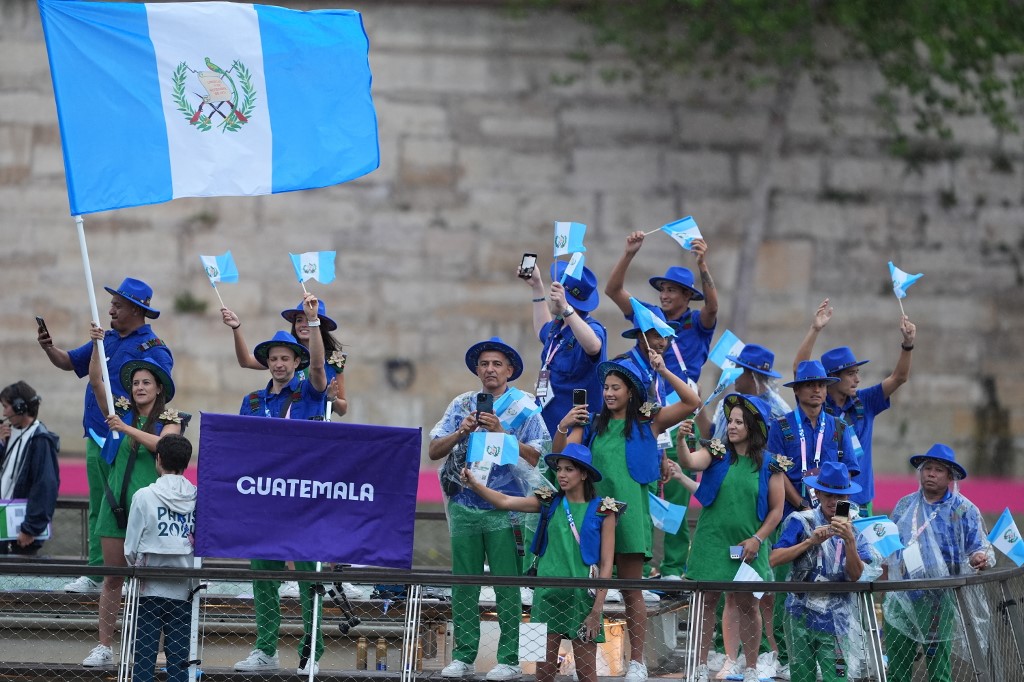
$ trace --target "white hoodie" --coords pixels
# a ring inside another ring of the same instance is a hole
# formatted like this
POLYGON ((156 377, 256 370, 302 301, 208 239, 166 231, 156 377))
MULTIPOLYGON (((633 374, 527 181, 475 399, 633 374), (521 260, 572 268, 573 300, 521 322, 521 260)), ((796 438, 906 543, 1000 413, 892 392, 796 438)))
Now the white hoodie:
MULTIPOLYGON (((125 557, 130 566, 193 568, 193 535, 195 520, 196 487, 181 475, 165 474, 152 484, 135 492, 130 509, 124 548, 125 557)), ((147 579, 141 582, 140 596, 155 596, 181 600, 187 599, 190 586, 188 578, 147 579)))

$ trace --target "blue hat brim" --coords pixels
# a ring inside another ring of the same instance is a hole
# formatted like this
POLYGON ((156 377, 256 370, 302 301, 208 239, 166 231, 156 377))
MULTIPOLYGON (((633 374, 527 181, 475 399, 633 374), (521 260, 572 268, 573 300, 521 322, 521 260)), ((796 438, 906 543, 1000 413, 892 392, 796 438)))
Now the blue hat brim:
POLYGON ((137 371, 143 369, 151 371, 163 387, 165 404, 170 403, 175 393, 175 387, 170 375, 164 368, 154 361, 146 359, 130 360, 123 364, 119 372, 119 378, 123 389, 131 396, 131 387, 133 374, 137 371))
POLYGON ((838 495, 850 495, 858 493, 862 491, 862 487, 852 480, 853 473, 851 472, 851 480, 848 488, 839 489, 830 487, 818 483, 818 476, 809 476, 804 479, 805 485, 816 490, 838 495))
POLYGON ((618 372, 626 376, 637 392, 641 400, 645 399, 647 392, 647 387, 643 385, 641 379, 633 371, 614 361, 604 361, 598 365, 598 373, 603 383, 608 373, 613 371, 618 372))
POLYGON ((867 360, 862 360, 850 363, 849 363, 830 369, 826 368, 827 373, 831 375, 839 373, 847 369, 860 366, 866 364, 871 361, 867 360))
POLYGON ((737 365, 772 378, 776 378, 777 379, 782 377, 782 375, 774 371, 761 369, 744 362, 736 356, 728 355, 725 357, 737 365))
POLYGON ((785 383, 782 385, 786 387, 793 387, 803 383, 822 382, 829 384, 835 383, 839 381, 839 378, 832 376, 826 375, 819 377, 810 377, 785 383))
POLYGON ((254 356, 259 363, 265 367, 268 367, 268 357, 270 349, 277 346, 291 348, 301 360, 296 371, 306 369, 310 364, 310 355, 308 349, 298 343, 280 340, 272 339, 261 343, 254 348, 254 356))
MULTIPOLYGON (((621 333, 621 337, 624 338, 635 339, 641 331, 639 327, 634 327, 621 333)), ((681 330, 682 326, 677 322, 673 321, 666 323, 678 334, 681 330)), ((670 337, 662 337, 666 339, 670 337)))
POLYGON ((602 474, 595 468, 591 465, 568 454, 562 453, 552 453, 545 456, 545 462, 552 471, 556 468, 558 459, 568 459, 582 469, 586 470, 590 475, 591 482, 598 482, 602 480, 602 474))
POLYGON ((514 369, 509 381, 513 381, 520 377, 524 368, 523 360, 517 351, 507 344, 498 342, 491 340, 487 340, 473 345, 467 350, 465 358, 466 364, 471 373, 477 376, 477 367, 479 355, 486 351, 496 351, 505 354, 508 358, 514 369))
POLYGON ((723 398, 723 404, 727 411, 740 404, 744 407, 757 418, 760 429, 763 435, 767 438, 770 426, 769 421, 771 418, 770 408, 765 404, 763 410, 749 398, 750 397, 740 393, 732 393, 723 398))
MULTIPOLYGON (((599 304, 600 296, 597 287, 597 277, 590 269, 584 266, 584 279, 589 275, 593 280, 595 285, 589 296, 585 299, 580 299, 565 291, 566 300, 576 309, 586 312, 591 312, 597 308, 599 304)), ((568 261, 560 261, 556 260, 550 266, 549 271, 552 281, 560 280, 563 272, 568 266, 568 261)))
MULTIPOLYGON (((321 313, 318 318, 321 322, 322 328, 328 332, 334 332, 338 327, 337 323, 331 318, 321 313)), ((294 324, 296 316, 302 311, 294 309, 289 309, 281 312, 281 316, 290 323, 294 324)))
POLYGON ((912 467, 916 469, 923 463, 928 460, 934 461, 953 469, 958 476, 957 480, 962 480, 967 477, 967 473, 963 466, 956 462, 947 459, 926 455, 928 454, 913 455, 909 458, 909 462, 912 467))
POLYGON ((130 296, 109 287, 104 287, 105 290, 112 295, 115 295, 121 297, 146 311, 145 317, 152 319, 157 319, 160 315, 160 311, 153 308, 130 296))
POLYGON ((704 295, 701 291, 690 285, 683 282, 662 276, 657 276, 649 278, 649 282, 652 287, 659 291, 661 283, 666 282, 680 286, 691 291, 692 295, 690 300, 699 301, 706 299, 704 295))

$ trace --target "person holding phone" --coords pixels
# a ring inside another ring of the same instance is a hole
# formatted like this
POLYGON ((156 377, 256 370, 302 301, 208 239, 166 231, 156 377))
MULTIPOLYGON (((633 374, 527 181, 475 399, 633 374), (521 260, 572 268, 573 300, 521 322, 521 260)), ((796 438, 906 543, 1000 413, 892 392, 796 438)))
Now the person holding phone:
MULTIPOLYGON (((523 373, 523 361, 518 352, 497 336, 470 346, 465 355, 466 366, 479 380, 481 388, 456 395, 431 431, 428 455, 432 461, 445 460, 439 474, 446 498, 452 554, 452 573, 456 575, 483 575, 485 562, 493 575, 521 576, 522 515, 499 509, 472 489, 464 487, 463 470, 466 465, 470 436, 474 432, 509 433, 518 441, 519 464, 491 465, 485 485, 505 495, 522 498, 534 487, 537 463, 550 449, 550 438, 533 396, 509 385, 523 373), (526 419, 518 419, 523 406, 534 410, 526 419)), ((443 678, 460 678, 473 674, 480 640, 479 586, 455 585, 452 589, 452 617, 455 639, 451 663, 440 672, 443 678)), ((518 655, 519 625, 522 607, 519 587, 495 587, 497 616, 500 629, 496 664, 485 677, 492 682, 519 679, 522 675, 518 655)))
MULTIPOLYGON (((118 288, 104 287, 111 296, 109 312, 110 328, 104 332, 103 339, 111 385, 106 389, 112 392, 115 403, 129 398, 128 392, 116 379, 123 365, 129 361, 144 359, 151 360, 171 373, 174 361, 170 350, 161 338, 157 336, 147 320, 159 318, 160 312, 152 306, 154 291, 145 281, 129 277, 124 279, 118 288)), ((83 429, 86 440, 86 466, 89 494, 88 517, 88 565, 95 566, 104 565, 103 551, 97 529, 100 511, 105 503, 103 483, 110 473, 110 467, 100 456, 101 446, 108 434, 106 399, 102 393, 95 393, 90 382, 85 389, 83 420, 83 429)), ((92 339, 75 349, 65 350, 55 345, 45 324, 37 324, 37 341, 53 365, 59 369, 73 372, 80 378, 88 377, 93 349, 92 339)), ((82 576, 64 586, 65 592, 90 593, 101 591, 102 576, 82 576)))
MULTIPOLYGON (((813 509, 794 512, 787 517, 770 555, 771 567, 792 564, 789 580, 795 582, 850 582, 877 577, 882 572, 877 558, 873 558, 870 546, 856 531, 849 518, 841 518, 836 515, 838 505, 843 501, 849 514, 848 497, 861 491, 860 486, 854 482, 845 464, 829 461, 823 463, 818 474, 807 477, 804 484, 815 490, 819 505, 813 509)), ((846 676, 846 662, 858 658, 852 643, 863 639, 856 593, 810 592, 792 593, 786 596, 784 625, 789 646, 791 682, 815 682, 819 666, 823 682, 837 682, 846 676)))
MULTIPOLYGON (((604 381, 604 408, 592 417, 585 405, 572 408, 557 425, 553 448, 562 452, 568 443, 584 443, 593 453, 595 465, 605 475, 597 485, 598 494, 625 502, 633 510, 624 516, 617 526, 615 563, 618 578, 641 580, 644 564, 652 556, 652 527, 647 486, 667 473, 667 466, 658 445, 659 435, 690 414, 700 403, 700 399, 684 380, 668 371, 660 354, 650 351, 648 362, 655 372, 678 393, 680 401, 662 408, 647 399, 650 382, 645 369, 627 355, 600 364, 598 370, 604 381)), ((649 677, 643 658, 647 618, 642 590, 622 590, 631 654, 625 682, 641 682, 649 677)))
MULTIPOLYGON (((533 328, 542 346, 540 355, 541 367, 535 386, 535 394, 549 433, 553 433, 556 426, 572 405, 572 389, 585 389, 595 402, 601 395, 601 381, 597 371, 598 365, 607 359, 607 330, 601 322, 590 314, 599 306, 598 280, 593 272, 584 266, 581 278, 566 277, 564 284, 560 282, 567 266, 567 261, 555 261, 550 268, 551 284, 546 291, 539 268, 534 267, 528 278, 521 266, 520 275, 532 289, 533 328)), ((600 406, 596 401, 592 408, 596 411, 600 406)))
MULTIPOLYGON (((762 547, 781 520, 784 495, 784 472, 790 463, 773 455, 766 448, 771 420, 769 405, 759 397, 732 393, 722 402, 729 415, 725 442, 715 439, 705 441, 698 451, 690 451, 682 431, 678 437, 679 464, 670 463, 671 476, 683 482, 680 466, 704 473, 695 494, 703 507, 693 539, 694 548, 687 566, 686 578, 704 581, 732 581, 742 562, 748 563, 766 582, 773 580, 767 553, 762 547)), ((763 620, 758 600, 749 592, 728 592, 725 598, 722 627, 727 658, 719 675, 719 680, 734 672, 741 642, 747 662, 743 680, 756 680, 759 676, 755 661, 760 645, 763 620)), ((720 592, 707 592, 701 624, 701 642, 697 680, 706 681, 709 673, 707 659, 712 643, 720 592)))
MULTIPOLYGON (((536 557, 536 575, 541 577, 584 578, 611 578, 615 545, 615 525, 625 506, 609 497, 599 498, 594 484, 603 478, 592 462, 592 453, 580 444, 568 444, 562 452, 548 455, 544 459, 555 474, 559 490, 556 494, 548 487, 539 488, 529 497, 509 496, 485 487, 468 468, 463 470, 463 479, 468 487, 499 509, 542 514, 542 520, 534 537, 531 550, 536 557)), ((558 668, 559 641, 566 639, 572 641, 577 672, 581 682, 597 682, 596 643, 604 641, 602 610, 607 590, 602 588, 589 593, 586 589, 537 587, 531 612, 531 622, 547 623, 546 659, 538 664, 536 679, 540 682, 553 682, 558 668)))

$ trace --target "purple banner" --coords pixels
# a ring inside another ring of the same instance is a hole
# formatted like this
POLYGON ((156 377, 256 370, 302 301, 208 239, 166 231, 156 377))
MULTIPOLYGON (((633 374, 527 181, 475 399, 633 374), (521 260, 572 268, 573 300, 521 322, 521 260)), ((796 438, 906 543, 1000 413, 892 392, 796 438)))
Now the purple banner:
POLYGON ((202 413, 200 431, 195 555, 206 557, 339 562, 411 569, 422 430, 417 429, 202 413))

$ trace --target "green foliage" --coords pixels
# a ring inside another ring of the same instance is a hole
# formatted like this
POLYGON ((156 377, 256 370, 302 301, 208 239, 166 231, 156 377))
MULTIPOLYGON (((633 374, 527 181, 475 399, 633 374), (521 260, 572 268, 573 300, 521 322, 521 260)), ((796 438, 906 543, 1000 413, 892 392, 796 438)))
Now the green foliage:
POLYGON ((205 312, 208 306, 208 302, 197 298, 189 291, 180 292, 175 298, 174 303, 175 312, 185 314, 201 314, 205 312))
MULTIPOLYGON (((592 31, 581 51, 590 58, 622 52, 629 65, 618 70, 617 76, 638 75, 649 85, 691 70, 704 77, 728 76, 751 88, 774 82, 784 73, 807 72, 817 87, 826 119, 832 115, 839 86, 832 76, 833 67, 841 60, 865 60, 875 63, 885 83, 873 101, 882 115, 882 125, 899 142, 909 134, 945 141, 952 136, 948 118, 982 114, 998 132, 1017 132, 1020 106, 1024 101, 1024 8, 1017 0, 718 0, 590 0, 571 9, 592 31)), ((563 0, 519 0, 525 6, 548 9, 565 6, 563 0)))

